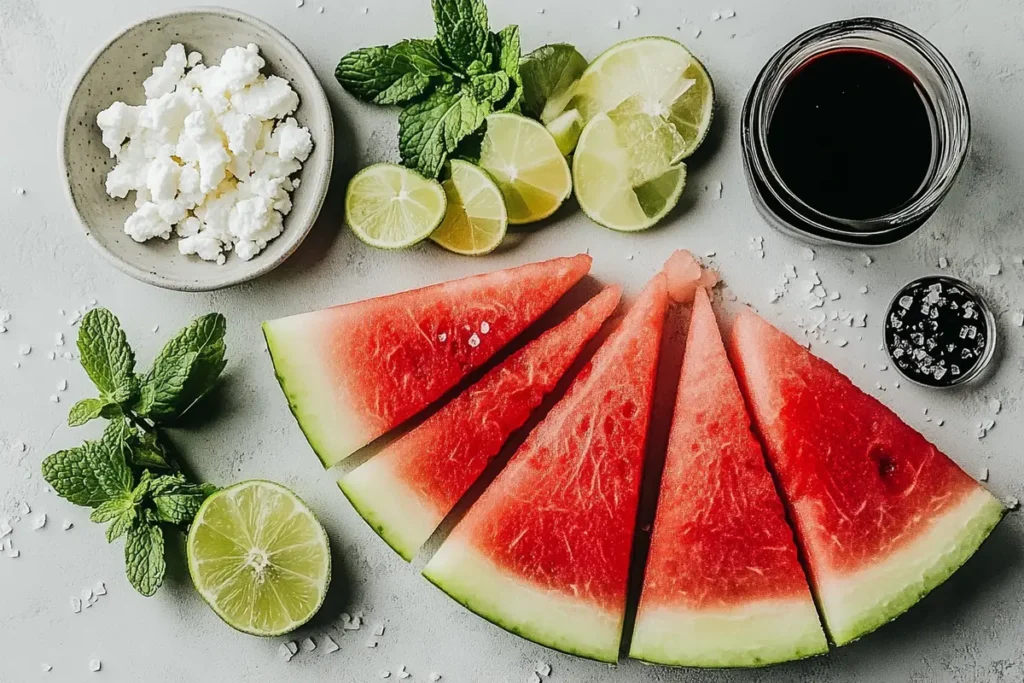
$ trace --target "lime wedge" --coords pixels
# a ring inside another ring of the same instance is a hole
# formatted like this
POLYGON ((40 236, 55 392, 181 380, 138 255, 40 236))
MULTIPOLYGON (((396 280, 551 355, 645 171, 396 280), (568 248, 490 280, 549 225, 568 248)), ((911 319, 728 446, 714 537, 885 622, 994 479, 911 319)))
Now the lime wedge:
POLYGON ((546 124, 550 123, 564 112, 575 91, 576 84, 587 67, 587 60, 570 44, 552 44, 544 46, 522 57, 519 65, 523 83, 523 108, 526 113, 546 124))
POLYGON ((643 114, 634 115, 618 126, 607 114, 598 114, 588 123, 579 140, 573 162, 573 173, 577 200, 584 212, 598 224, 618 231, 639 231, 653 226, 675 206, 685 185, 686 175, 685 163, 669 164, 665 160, 676 156, 677 150, 671 146, 673 127, 660 117, 643 114), (670 142, 664 147, 659 147, 665 140, 670 142))
POLYGON ((609 112, 631 97, 638 96, 645 113, 661 115, 673 124, 686 143, 680 159, 690 156, 705 138, 712 119, 714 94, 713 82, 704 67, 684 46, 673 40, 661 37, 647 37, 622 42, 608 49, 589 65, 577 85, 571 106, 577 107, 587 123, 599 114, 609 112))
POLYGON ((562 114, 546 125, 547 129, 554 139, 563 156, 567 156, 573 152, 576 146, 583 128, 583 118, 577 110, 573 109, 562 114))
POLYGON ((464 255, 482 255, 494 250, 501 242, 506 232, 508 217, 501 191, 487 173, 478 167, 465 161, 451 160, 451 177, 442 183, 447 199, 447 211, 441 225, 431 234, 430 239, 447 250, 464 255))
POLYGON ((572 191, 572 179, 568 165, 551 134, 537 121, 515 114, 499 113, 487 116, 487 127, 481 147, 480 167, 487 171, 496 182, 505 202, 510 224, 524 224, 540 220, 553 214, 572 191))
POLYGON ((196 589, 212 608, 228 625, 242 632, 260 636, 275 636, 289 632, 307 622, 317 611, 323 602, 330 578, 331 561, 328 538, 322 526, 303 502, 292 492, 277 484, 265 481, 247 481, 224 489, 207 498, 196 515, 186 540, 189 570, 196 589))
POLYGON ((378 163, 364 169, 353 177, 347 188, 345 209, 348 223, 358 238, 371 246, 387 249, 404 248, 420 242, 432 233, 444 218, 446 207, 445 193, 438 182, 424 178, 416 172, 396 164, 378 163))

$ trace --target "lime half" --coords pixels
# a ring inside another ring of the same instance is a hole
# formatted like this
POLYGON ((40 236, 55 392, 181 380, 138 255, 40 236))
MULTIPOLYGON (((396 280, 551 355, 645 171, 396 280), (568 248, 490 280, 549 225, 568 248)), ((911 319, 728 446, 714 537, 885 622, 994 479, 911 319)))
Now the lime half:
POLYGON ((322 605, 329 583, 331 564, 328 538, 322 526, 305 504, 291 491, 275 483, 264 481, 247 481, 216 492, 204 502, 193 521, 186 541, 189 569, 195 588, 213 609, 227 624, 240 631, 259 636, 275 636, 289 632, 307 622, 322 605))
POLYGON ((500 113, 487 117, 487 129, 482 143, 480 165, 496 182, 505 202, 509 224, 523 224, 540 220, 553 214, 569 195, 572 189, 572 180, 568 164, 554 139, 544 126, 536 121, 516 114, 500 113))
POLYGON ((348 223, 358 238, 371 246, 387 249, 408 247, 425 239, 435 230, 444 218, 446 207, 445 193, 439 183, 425 178, 414 171, 395 164, 380 163, 365 168, 353 177, 347 189, 345 210, 348 223))
POLYGON ((631 115, 618 124, 605 114, 599 114, 592 119, 581 135, 573 161, 573 171, 576 197, 583 211, 598 224, 618 231, 639 231, 653 226, 675 206, 685 185, 686 175, 685 163, 667 163, 677 156, 677 148, 672 145, 676 135, 672 126, 660 117, 642 114, 631 115))
POLYGON ((461 160, 451 160, 451 177, 442 183, 447 199, 447 211, 441 226, 431 234, 430 239, 447 250, 464 255, 482 255, 494 250, 501 242, 506 232, 508 218, 502 194, 488 174, 477 166, 461 160))
POLYGON ((660 115, 672 123, 685 141, 682 159, 694 152, 704 139, 710 126, 713 113, 714 88, 710 77, 701 62, 682 45, 671 39, 660 37, 648 37, 625 41, 611 47, 590 64, 580 79, 571 106, 577 107, 587 123, 599 114, 609 112, 631 97, 638 96, 646 113, 660 115))

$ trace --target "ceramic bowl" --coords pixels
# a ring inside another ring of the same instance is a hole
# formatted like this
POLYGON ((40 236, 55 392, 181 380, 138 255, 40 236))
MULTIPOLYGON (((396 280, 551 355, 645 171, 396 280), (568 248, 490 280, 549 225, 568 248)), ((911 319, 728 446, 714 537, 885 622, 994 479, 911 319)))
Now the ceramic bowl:
POLYGON ((246 14, 219 8, 197 8, 156 16, 131 27, 114 37, 95 54, 79 76, 65 105, 60 136, 60 158, 69 198, 90 242, 118 268, 137 279, 156 286, 185 291, 204 291, 222 288, 255 278, 275 268, 291 255, 310 231, 325 200, 333 164, 334 134, 330 108, 319 79, 298 48, 276 29, 246 14), (105 176, 115 163, 102 143, 95 116, 116 100, 138 105, 145 102, 142 83, 154 67, 162 63, 167 48, 181 41, 187 51, 200 51, 206 64, 216 64, 226 48, 255 42, 267 64, 262 72, 286 78, 300 97, 300 105, 294 116, 312 135, 315 148, 297 176, 302 182, 292 195, 293 209, 285 219, 284 232, 249 262, 228 253, 225 265, 201 261, 198 257, 180 255, 175 238, 137 243, 122 230, 125 219, 134 211, 134 192, 125 200, 108 198, 105 191, 105 176))

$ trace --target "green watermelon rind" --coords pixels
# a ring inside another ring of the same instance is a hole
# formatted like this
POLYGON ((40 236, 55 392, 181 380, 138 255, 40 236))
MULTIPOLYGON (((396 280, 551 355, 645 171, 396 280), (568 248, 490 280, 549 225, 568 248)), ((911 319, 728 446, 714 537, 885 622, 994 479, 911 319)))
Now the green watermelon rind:
MULTIPOLYGON (((358 444, 346 444, 339 447, 337 443, 332 447, 329 442, 339 440, 316 426, 324 424, 324 420, 315 414, 315 406, 335 406, 337 402, 335 397, 325 390, 322 396, 316 396, 317 391, 301 379, 302 372, 293 364, 292 358, 306 358, 311 350, 307 347, 291 349, 285 331, 280 329, 289 319, 262 322, 262 328, 277 380, 285 396, 290 410, 307 440, 325 468, 330 468, 359 448, 358 444)), ((335 415, 336 422, 344 422, 344 416, 338 410, 335 415)), ((353 424, 357 421, 351 415, 348 421, 353 424)), ((338 434, 339 430, 331 430, 338 434)))
POLYGON ((338 486, 356 511, 373 531, 407 562, 411 562, 415 554, 443 518, 434 515, 417 501, 415 491, 403 486, 380 467, 376 461, 382 453, 338 480, 338 486), (387 505, 403 508, 389 515, 382 508, 387 505), (418 530, 412 527, 417 523, 422 527, 418 530), (383 481, 384 477, 388 477, 391 481, 383 481))
POLYGON ((707 668, 753 668, 803 659, 828 653, 828 644, 815 607, 808 592, 804 597, 781 600, 762 600, 719 609, 691 610, 684 608, 642 606, 636 622, 629 657, 643 662, 665 666, 707 668))
POLYGON ((464 541, 448 538, 424 569, 423 576, 447 595, 474 613, 508 632, 560 652, 611 664, 618 662, 623 614, 613 615, 565 595, 532 587, 501 570, 475 550, 466 547, 464 541), (524 623, 510 615, 517 611, 530 613, 532 623, 524 623), (565 614, 572 609, 576 614, 565 614))
MULTIPOLYGON (((853 604, 871 605, 857 617, 842 625, 838 624, 830 589, 819 581, 815 582, 827 630, 836 646, 849 644, 898 617, 944 582, 973 555, 1007 512, 1002 503, 983 488, 979 487, 957 507, 936 519, 931 528, 910 546, 893 554, 897 559, 924 560, 929 562, 919 580, 909 582, 897 579, 897 586, 890 587, 867 573, 884 569, 886 560, 881 561, 861 572, 856 579, 846 579, 853 604)), ((895 569, 901 568, 897 563, 895 569)))

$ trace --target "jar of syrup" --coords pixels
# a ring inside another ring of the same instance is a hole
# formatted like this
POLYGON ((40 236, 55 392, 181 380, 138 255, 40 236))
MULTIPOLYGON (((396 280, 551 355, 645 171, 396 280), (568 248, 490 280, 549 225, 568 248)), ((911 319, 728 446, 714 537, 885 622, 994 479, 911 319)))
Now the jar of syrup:
POLYGON ((878 247, 908 237, 930 217, 949 190, 967 155, 971 121, 966 94, 950 63, 932 44, 911 29, 891 21, 874 18, 858 18, 830 23, 807 31, 779 50, 762 69, 746 97, 740 122, 745 173, 757 207, 769 223, 784 231, 807 240, 878 247))

